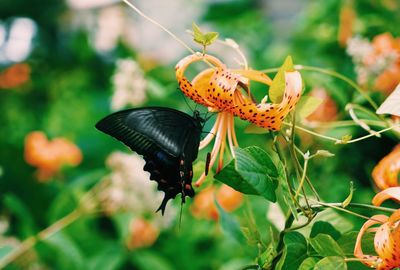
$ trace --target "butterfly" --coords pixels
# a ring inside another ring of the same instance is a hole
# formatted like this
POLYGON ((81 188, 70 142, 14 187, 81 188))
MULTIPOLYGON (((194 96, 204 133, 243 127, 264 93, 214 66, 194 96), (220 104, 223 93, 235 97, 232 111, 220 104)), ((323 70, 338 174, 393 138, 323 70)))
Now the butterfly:
POLYGON ((163 107, 143 107, 119 111, 105 117, 96 124, 97 129, 113 137, 122 142, 134 151, 143 156, 146 163, 143 169, 150 173, 150 179, 158 182, 158 189, 166 193, 160 206, 157 210, 164 214, 168 200, 175 198, 177 194, 182 194, 182 203, 185 203, 185 196, 193 197, 195 193, 192 187, 193 169, 192 164, 197 157, 204 120, 200 116, 199 111, 194 111, 193 117, 185 113, 171 108, 163 107))

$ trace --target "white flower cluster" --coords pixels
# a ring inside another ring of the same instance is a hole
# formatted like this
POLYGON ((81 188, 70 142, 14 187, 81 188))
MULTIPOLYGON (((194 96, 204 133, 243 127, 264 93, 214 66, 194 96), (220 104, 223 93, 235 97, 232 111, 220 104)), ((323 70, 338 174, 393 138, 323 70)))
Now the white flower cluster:
POLYGON ((368 80, 379 75, 381 73, 386 69, 393 65, 395 61, 398 56, 395 50, 388 50, 384 52, 377 53, 373 45, 367 39, 356 36, 357 37, 350 38, 347 43, 347 48, 346 50, 347 54, 351 56, 355 65, 355 70, 357 75, 357 79, 358 83, 362 84, 366 84, 368 80))
POLYGON ((118 110, 128 105, 132 105, 134 106, 139 105, 146 101, 146 80, 143 72, 137 63, 132 59, 118 59, 116 65, 116 70, 112 78, 112 82, 114 91, 112 98, 111 105, 112 110, 118 110))
POLYGON ((157 183, 149 179, 150 174, 142 169, 146 163, 141 157, 136 154, 128 154, 121 152, 113 152, 108 158, 106 162, 108 167, 112 170, 111 174, 107 176, 109 181, 108 184, 100 194, 100 199, 103 207, 106 212, 111 214, 121 210, 130 211, 136 216, 151 216, 151 222, 155 225, 161 228, 169 227, 176 216, 176 210, 170 201, 164 215, 155 212, 161 203, 164 193, 157 191, 157 183))

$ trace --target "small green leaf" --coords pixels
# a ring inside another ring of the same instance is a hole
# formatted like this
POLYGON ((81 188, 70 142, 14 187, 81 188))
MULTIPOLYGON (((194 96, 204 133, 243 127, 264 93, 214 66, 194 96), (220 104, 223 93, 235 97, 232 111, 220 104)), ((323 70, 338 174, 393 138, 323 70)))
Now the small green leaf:
POLYGON ((338 244, 330 235, 324 234, 318 234, 317 236, 309 240, 311 245, 318 254, 324 257, 331 256, 344 256, 344 253, 338 244))
POLYGON ((219 204, 217 200, 215 200, 215 204, 217 207, 219 213, 220 219, 220 223, 223 230, 226 233, 238 242, 239 244, 244 242, 244 237, 239 224, 236 219, 235 219, 230 215, 224 211, 224 210, 219 204))
POLYGON ((201 30, 196 23, 193 22, 192 25, 193 33, 194 37, 194 41, 203 45, 205 40, 204 39, 204 35, 201 30))
POLYGON ((210 45, 218 39, 219 34, 216 32, 209 32, 204 35, 205 41, 205 45, 210 45))
POLYGON ((270 156, 265 151, 258 147, 253 146, 244 149, 238 148, 235 149, 236 159, 232 161, 215 176, 216 179, 230 186, 236 190, 246 194, 262 196, 268 200, 274 202, 276 201, 275 189, 277 188, 277 182, 278 172, 270 156))
POLYGON ((347 265, 344 259, 344 258, 336 256, 330 256, 332 257, 328 257, 324 258, 317 263, 314 268, 314 270, 347 270, 347 265))
POLYGON ((342 202, 342 207, 345 208, 349 205, 352 200, 354 191, 355 191, 354 185, 352 181, 350 183, 350 190, 349 194, 346 199, 342 202))
POLYGON ((259 265, 263 266, 263 269, 270 269, 272 265, 273 260, 277 254, 276 249, 276 244, 272 241, 268 246, 266 250, 261 254, 258 261, 259 265))
POLYGON ((192 24, 193 34, 194 41, 198 43, 203 46, 207 46, 210 45, 217 40, 219 34, 216 32, 211 32, 203 33, 197 24, 193 22, 192 24))
POLYGON ((297 105, 296 106, 296 113, 299 118, 300 119, 304 119, 314 112, 321 105, 323 101, 323 99, 317 97, 311 96, 302 96, 297 105))
POLYGON ((313 270, 315 265, 320 259, 315 257, 309 257, 303 261, 299 268, 299 270, 313 270))
POLYGON ((319 234, 325 234, 330 235, 333 239, 338 240, 341 235, 341 233, 335 229, 335 227, 329 223, 324 221, 318 221, 313 224, 310 235, 310 238, 314 238, 315 237, 319 234))
POLYGON ((307 257, 307 242, 303 235, 298 232, 290 232, 284 235, 284 245, 285 245, 282 257, 281 258, 277 265, 276 270, 298 270, 301 264, 307 257))
POLYGON ((293 62, 291 56, 287 56, 283 64, 275 76, 270 87, 269 92, 269 96, 272 102, 275 103, 280 103, 282 99, 284 91, 285 91, 286 83, 285 76, 285 72, 289 72, 294 71, 294 67, 293 62))
POLYGON ((345 135, 343 136, 342 136, 341 140, 336 141, 336 144, 347 144, 352 138, 352 136, 350 135, 345 135))

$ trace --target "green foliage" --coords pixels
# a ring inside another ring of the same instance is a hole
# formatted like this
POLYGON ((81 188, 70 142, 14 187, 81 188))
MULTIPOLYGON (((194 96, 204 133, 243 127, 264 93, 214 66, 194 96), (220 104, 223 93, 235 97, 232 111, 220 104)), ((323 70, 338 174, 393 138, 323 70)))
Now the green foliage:
POLYGON ((245 149, 237 148, 235 150, 236 159, 232 160, 224 169, 215 176, 216 179, 245 194, 262 196, 270 201, 275 202, 276 200, 275 190, 277 186, 277 182, 278 172, 270 156, 265 151, 258 147, 249 147, 245 149))
POLYGON ((219 205, 218 201, 215 200, 215 203, 218 209, 218 211, 220 218, 220 223, 222 228, 225 233, 237 241, 237 243, 242 244, 244 243, 244 237, 239 224, 233 217, 225 212, 223 208, 219 205))
POLYGON ((285 246, 283 251, 283 255, 276 268, 278 270, 284 269, 291 270, 297 270, 302 263, 307 257, 307 242, 303 235, 297 232, 290 232, 285 234, 283 242, 285 246))
POLYGON ((192 24, 193 34, 194 41, 198 43, 204 47, 208 46, 215 42, 217 39, 219 34, 216 32, 211 32, 203 33, 199 27, 193 22, 192 24))
MULTIPOLYGON (((4 269, 76 269, 103 270, 136 269, 140 270, 205 269, 236 270, 250 266, 268 269, 341 269, 360 270, 369 268, 359 262, 345 262, 346 258, 354 258, 354 247, 359 229, 365 221, 342 212, 322 207, 312 212, 316 217, 308 226, 295 231, 289 231, 304 221, 304 214, 291 198, 289 184, 297 189, 300 171, 296 172, 296 161, 290 153, 291 139, 301 151, 312 153, 307 175, 325 203, 335 202, 352 211, 371 217, 376 211, 353 208, 352 203, 369 203, 375 192, 371 183, 371 170, 399 141, 394 133, 348 145, 348 141, 366 134, 361 128, 344 126, 315 128, 306 126, 300 120, 298 125, 339 139, 336 145, 297 130, 294 139, 282 132, 275 138, 283 147, 285 162, 278 159, 267 131, 237 119, 235 126, 240 148, 235 148, 235 157, 214 178, 245 194, 245 205, 231 214, 216 203, 220 219, 216 221, 193 218, 191 198, 183 208, 181 227, 175 217, 167 227, 168 217, 156 216, 161 228, 158 240, 151 246, 129 251, 126 244, 130 236, 130 224, 137 214, 127 210, 116 213, 101 212, 99 207, 93 215, 83 215, 74 222, 38 244, 4 269), (280 231, 265 217, 270 215, 268 204, 276 201, 287 219, 285 231, 280 231), (348 188, 349 179, 354 180, 354 187, 348 188)), ((115 65, 118 59, 127 58, 136 61, 143 70, 146 81, 146 102, 134 106, 161 105, 189 112, 192 102, 187 106, 177 88, 173 67, 179 59, 164 62, 171 55, 187 55, 182 51, 173 51, 165 37, 156 41, 163 52, 160 56, 151 48, 149 54, 131 43, 131 36, 114 36, 119 40, 110 51, 98 49, 98 27, 114 18, 104 19, 110 10, 127 9, 127 5, 103 6, 78 12, 61 1, 39 1, 5 0, 0 2, 0 25, 5 37, 0 43, 0 148, 0 261, 24 240, 34 236, 74 210, 87 192, 108 174, 105 162, 110 153, 119 150, 129 152, 126 147, 98 133, 93 125, 110 111, 110 102, 114 93, 115 65), (37 180, 35 168, 25 161, 24 140, 26 135, 33 130, 43 131, 49 138, 63 137, 75 143, 83 152, 83 162, 77 167, 64 168, 45 183, 37 180), (38 32, 33 41, 32 51, 24 61, 31 69, 29 80, 20 87, 2 88, 3 71, 17 62, 6 60, 5 44, 12 36, 9 31, 14 19, 25 16, 33 20, 38 32)), ((218 31, 205 33, 193 22, 193 40, 204 48, 214 43, 219 37, 233 38, 244 52, 251 68, 262 70, 281 65, 268 92, 271 102, 280 102, 285 88, 285 72, 294 70, 292 55, 297 64, 320 67, 337 72, 353 80, 357 80, 354 63, 337 41, 339 15, 344 1, 303 1, 299 7, 296 0, 278 11, 279 3, 267 4, 257 0, 234 0, 184 4, 196 11, 196 18, 182 19, 188 13, 182 4, 176 12, 180 19, 170 23, 188 28, 193 20, 218 31), (296 24, 287 27, 274 17, 291 18, 296 14, 296 24)), ((296 107, 297 120, 304 119, 318 108, 323 100, 307 95, 315 88, 324 88, 336 104, 338 111, 337 120, 352 120, 344 110, 347 103, 355 103, 371 109, 364 97, 338 78, 308 70, 300 70, 305 93, 296 107)), ((392 1, 351 1, 357 17, 352 34, 371 39, 379 33, 390 32, 395 38, 400 36, 398 8, 392 9, 386 4, 392 1)), ((362 89, 380 106, 378 113, 398 115, 398 89, 389 97, 372 89, 369 81, 362 89)), ((230 67, 239 58, 216 44, 207 49, 230 67)), ((199 152, 194 168, 194 182, 204 171, 205 154, 210 148, 199 152)), ((374 233, 366 233, 363 238, 364 254, 375 254, 374 233)), ((129 21, 138 19, 136 13, 123 11, 124 28, 129 29, 129 21)), ((381 121, 380 117, 357 112, 361 119, 381 121)), ((316 200, 306 180, 304 186, 306 195, 316 200)), ((104 201, 84 202, 83 211, 104 201)), ((216 168, 212 168, 204 186, 210 185, 216 168)), ((209 132, 214 122, 211 117, 202 131, 209 132)), ((179 209, 180 198, 169 204, 179 209)), ((253 96, 257 98, 266 94, 263 89, 253 96)), ((146 43, 145 37, 137 35, 142 45, 146 43)), ((306 206, 305 199, 299 198, 301 208, 306 206)), ((157 6, 153 11, 165 12, 162 6, 157 6)), ((200 194, 203 187, 195 187, 196 195, 200 194)), ((185 32, 173 32, 181 39, 185 32)), ((305 161, 297 154, 300 166, 305 161)), ((145 218, 154 214, 146 211, 145 218)), ((254 82, 252 90, 259 90, 254 82)), ((156 21, 159 16, 151 14, 156 21)))
POLYGON ((297 116, 301 119, 305 118, 311 114, 322 104, 323 100, 323 99, 317 97, 311 96, 302 96, 297 105, 296 106, 296 112, 297 116))
POLYGON ((289 72, 294 71, 294 67, 293 62, 291 56, 287 56, 284 62, 275 76, 269 90, 269 97, 273 103, 280 103, 282 99, 284 91, 285 91, 286 83, 285 76, 285 72, 289 72))
POLYGON ((347 270, 347 265, 345 261, 342 257, 334 256, 330 256, 332 257, 325 257, 315 264, 314 269, 315 270, 347 270))

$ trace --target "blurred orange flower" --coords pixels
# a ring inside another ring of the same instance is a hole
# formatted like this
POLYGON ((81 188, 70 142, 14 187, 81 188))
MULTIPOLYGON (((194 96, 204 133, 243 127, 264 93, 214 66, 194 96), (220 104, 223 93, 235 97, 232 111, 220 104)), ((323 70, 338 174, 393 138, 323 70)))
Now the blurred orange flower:
POLYGON ((338 109, 336 103, 329 95, 325 89, 321 88, 315 88, 310 92, 310 96, 316 97, 322 99, 323 101, 319 107, 311 114, 307 117, 308 122, 309 121, 324 122, 334 121, 337 117, 338 109))
POLYGON ((51 141, 49 141, 44 133, 40 131, 33 131, 26 136, 25 141, 25 150, 24 155, 27 163, 38 168, 37 177, 39 181, 47 181, 55 174, 60 171, 61 167, 65 165, 76 166, 82 162, 82 154, 79 148, 75 144, 64 138, 56 138, 51 141))
POLYGON ((215 198, 222 208, 227 212, 231 212, 238 208, 242 204, 243 200, 243 194, 237 191, 226 185, 223 185, 219 188, 212 186, 207 188, 198 193, 195 197, 193 203, 191 207, 191 211, 193 215, 197 218, 202 218, 207 219, 218 220, 219 216, 217 208, 215 204, 215 198))
POLYGON ((141 218, 133 220, 130 224, 130 234, 129 238, 127 242, 127 247, 130 249, 135 249, 144 247, 148 247, 154 244, 158 238, 159 234, 159 230, 152 224, 146 220, 141 218))
POLYGON ((384 33, 374 37, 372 41, 372 45, 374 49, 372 53, 365 59, 366 63, 372 61, 374 64, 381 57, 385 55, 392 54, 395 59, 392 65, 387 68, 376 78, 375 83, 375 88, 388 94, 394 90, 397 85, 400 81, 400 38, 395 38, 389 33, 384 33))
POLYGON ((1 72, 0 75, 0 89, 5 89, 14 88, 18 87, 22 85, 30 79, 30 74, 31 70, 29 65, 24 63, 18 63, 20 64, 15 64, 1 72))
POLYGON ((348 39, 353 35, 353 25, 356 18, 356 14, 352 6, 349 2, 341 8, 340 13, 339 29, 338 34, 338 40, 339 44, 343 47, 345 47, 348 39))
POLYGON ((382 190, 386 189, 390 187, 394 187, 399 186, 398 177, 400 170, 400 143, 386 156, 376 165, 372 172, 372 177, 376 184, 378 188, 382 190))
MULTIPOLYGON (((358 235, 354 251, 355 257, 359 258, 361 262, 368 266, 379 270, 392 269, 400 266, 400 208, 389 217, 382 215, 375 215, 363 225, 358 235), (364 255, 361 246, 362 238, 364 234, 368 230, 375 232, 374 244, 377 255, 364 255), (372 226, 380 223, 380 227, 369 229, 372 226)), ((373 199, 373 204, 379 206, 384 201, 388 199, 394 199, 400 202, 400 187, 393 187, 380 192, 373 199)))

